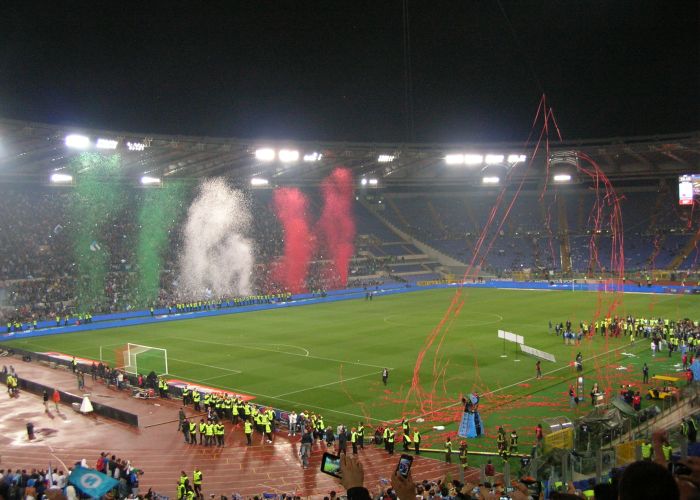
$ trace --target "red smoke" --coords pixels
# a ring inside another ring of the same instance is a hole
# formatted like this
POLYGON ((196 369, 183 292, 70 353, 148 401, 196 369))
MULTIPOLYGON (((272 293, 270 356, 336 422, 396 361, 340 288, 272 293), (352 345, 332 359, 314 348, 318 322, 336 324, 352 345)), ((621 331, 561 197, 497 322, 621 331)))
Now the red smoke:
POLYGON ((313 250, 312 234, 308 223, 308 202, 306 197, 298 188, 279 188, 274 191, 273 201, 276 214, 283 227, 284 237, 284 256, 274 267, 273 273, 275 281, 282 284, 287 290, 293 293, 298 293, 306 291, 306 279, 313 250))
POLYGON ((321 187, 324 203, 322 213, 318 223, 319 239, 323 240, 330 257, 333 263, 334 273, 339 285, 344 287, 347 283, 349 261, 354 252, 355 224, 352 208, 353 185, 350 170, 345 168, 337 168, 322 182, 321 187))

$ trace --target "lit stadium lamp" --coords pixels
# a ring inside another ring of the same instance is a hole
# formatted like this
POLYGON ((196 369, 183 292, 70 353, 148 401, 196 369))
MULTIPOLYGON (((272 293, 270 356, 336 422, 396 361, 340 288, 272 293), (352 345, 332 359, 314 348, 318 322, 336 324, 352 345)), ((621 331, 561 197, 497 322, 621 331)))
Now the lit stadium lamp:
POLYGON ((378 184, 378 179, 374 178, 370 178, 368 182, 370 186, 377 186, 378 184))
POLYGON ((382 154, 381 153, 378 157, 377 161, 380 163, 388 163, 394 161, 395 157, 394 155, 382 154))
POLYGON ((81 149, 87 149, 90 145, 90 141, 88 137, 83 135, 75 134, 70 134, 65 137, 65 145, 70 148, 81 149))
POLYGON ((497 184, 500 182, 500 178, 497 176, 486 176, 482 178, 483 185, 484 184, 497 184))
POLYGON ((96 144, 96 148, 101 149, 108 149, 113 150, 117 148, 118 142, 117 140, 108 139, 102 138, 98 138, 96 144))
POLYGON ((570 182, 572 178, 573 177, 569 174, 557 174, 553 176, 553 180, 556 182, 570 182))
POLYGON ((273 161, 276 156, 275 150, 271 148, 260 148, 255 151, 255 156, 257 160, 262 161, 273 161))
POLYGON ((160 185, 161 183, 161 179, 159 178, 148 176, 142 176, 140 181, 142 185, 160 185))
POLYGON ((465 154, 464 157, 464 164, 469 165, 477 165, 482 163, 483 161, 483 156, 478 154, 465 154))
POLYGON ((491 165, 498 164, 502 163, 504 159, 504 155, 492 154, 488 154, 485 158, 485 163, 491 165))
POLYGON ((366 186, 368 182, 369 181, 365 178, 362 178, 360 182, 360 183, 362 186, 366 186))
POLYGON ((323 155, 319 153, 315 152, 311 153, 308 153, 303 156, 303 161, 306 162, 312 162, 319 161, 321 160, 323 155))
POLYGON ((297 150, 281 149, 278 154, 279 160, 285 163, 294 162, 298 161, 299 157, 299 151, 297 150))
POLYGON ((143 151, 145 148, 145 144, 137 142, 127 142, 126 144, 129 151, 143 151))
POLYGON ((526 161, 526 155, 510 154, 507 159, 508 163, 510 164, 514 164, 521 163, 526 161))
POLYGON ((70 174, 55 173, 50 176, 50 178, 51 182, 57 184, 67 184, 72 182, 73 178, 70 174))
POLYGON ((258 187, 263 186, 267 186, 269 183, 268 179, 255 177, 253 179, 252 177, 250 182, 252 186, 258 187))
POLYGON ((463 164, 464 162, 464 155, 462 154, 449 154, 445 156, 445 163, 448 165, 454 165, 463 164))

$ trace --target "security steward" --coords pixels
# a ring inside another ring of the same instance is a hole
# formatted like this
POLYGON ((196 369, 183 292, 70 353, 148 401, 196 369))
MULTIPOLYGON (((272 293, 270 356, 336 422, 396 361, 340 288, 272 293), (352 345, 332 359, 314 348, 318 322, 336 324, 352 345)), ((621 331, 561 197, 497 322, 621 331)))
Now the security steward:
POLYGON ((247 446, 251 446, 252 444, 252 436, 253 428, 252 423, 248 420, 247 419, 244 423, 244 431, 247 441, 247 446))

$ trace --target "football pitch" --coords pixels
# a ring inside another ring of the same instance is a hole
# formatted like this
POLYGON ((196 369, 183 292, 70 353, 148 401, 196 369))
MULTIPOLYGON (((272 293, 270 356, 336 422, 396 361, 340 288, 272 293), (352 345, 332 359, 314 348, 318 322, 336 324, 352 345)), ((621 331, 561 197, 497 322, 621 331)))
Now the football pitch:
POLYGON ((586 373, 611 386, 614 366, 631 359, 621 353, 636 353, 639 361, 648 355, 648 341, 631 346, 629 339, 586 338, 579 347, 564 345, 562 339, 549 331, 548 323, 571 321, 577 330, 579 322, 605 316, 614 304, 612 315, 632 315, 640 317, 698 318, 698 297, 674 295, 618 294, 560 291, 524 291, 464 288, 427 290, 356 300, 349 300, 144 325, 15 340, 5 343, 38 352, 55 351, 90 359, 99 359, 100 347, 107 362, 113 366, 116 348, 129 342, 167 349, 170 377, 255 396, 257 402, 284 409, 307 410, 325 415, 326 422, 352 425, 361 419, 374 424, 427 414, 426 422, 453 422, 461 395, 474 391, 484 395, 484 403, 498 401, 514 418, 520 413, 534 413, 536 417, 566 410, 566 390, 576 377, 570 365, 579 350, 583 353, 586 373), (505 344, 496 337, 498 328, 523 335, 527 345, 556 355, 556 363, 542 361, 544 380, 534 381, 534 359, 522 353, 516 355, 513 344, 505 344), (386 387, 380 377, 384 366, 390 370, 386 387), (536 400, 544 393, 556 408, 536 400), (439 409, 452 405, 452 414, 442 414, 439 409))

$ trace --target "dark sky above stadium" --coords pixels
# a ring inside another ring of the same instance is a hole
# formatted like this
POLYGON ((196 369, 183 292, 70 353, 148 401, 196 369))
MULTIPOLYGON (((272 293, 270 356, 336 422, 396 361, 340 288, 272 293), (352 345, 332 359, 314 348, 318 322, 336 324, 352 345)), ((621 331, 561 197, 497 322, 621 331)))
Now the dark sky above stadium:
POLYGON ((155 133, 328 140, 445 142, 522 140, 527 136, 540 95, 546 92, 565 138, 606 137, 680 132, 700 129, 700 68, 699 1, 609 1, 406 0, 409 38, 405 38, 404 0, 287 0, 232 2, 13 2, 12 9, 6 4, 0 23, 0 117, 155 133), (412 91, 407 102, 405 88, 409 72, 412 91), (411 72, 404 62, 408 39, 411 72))

